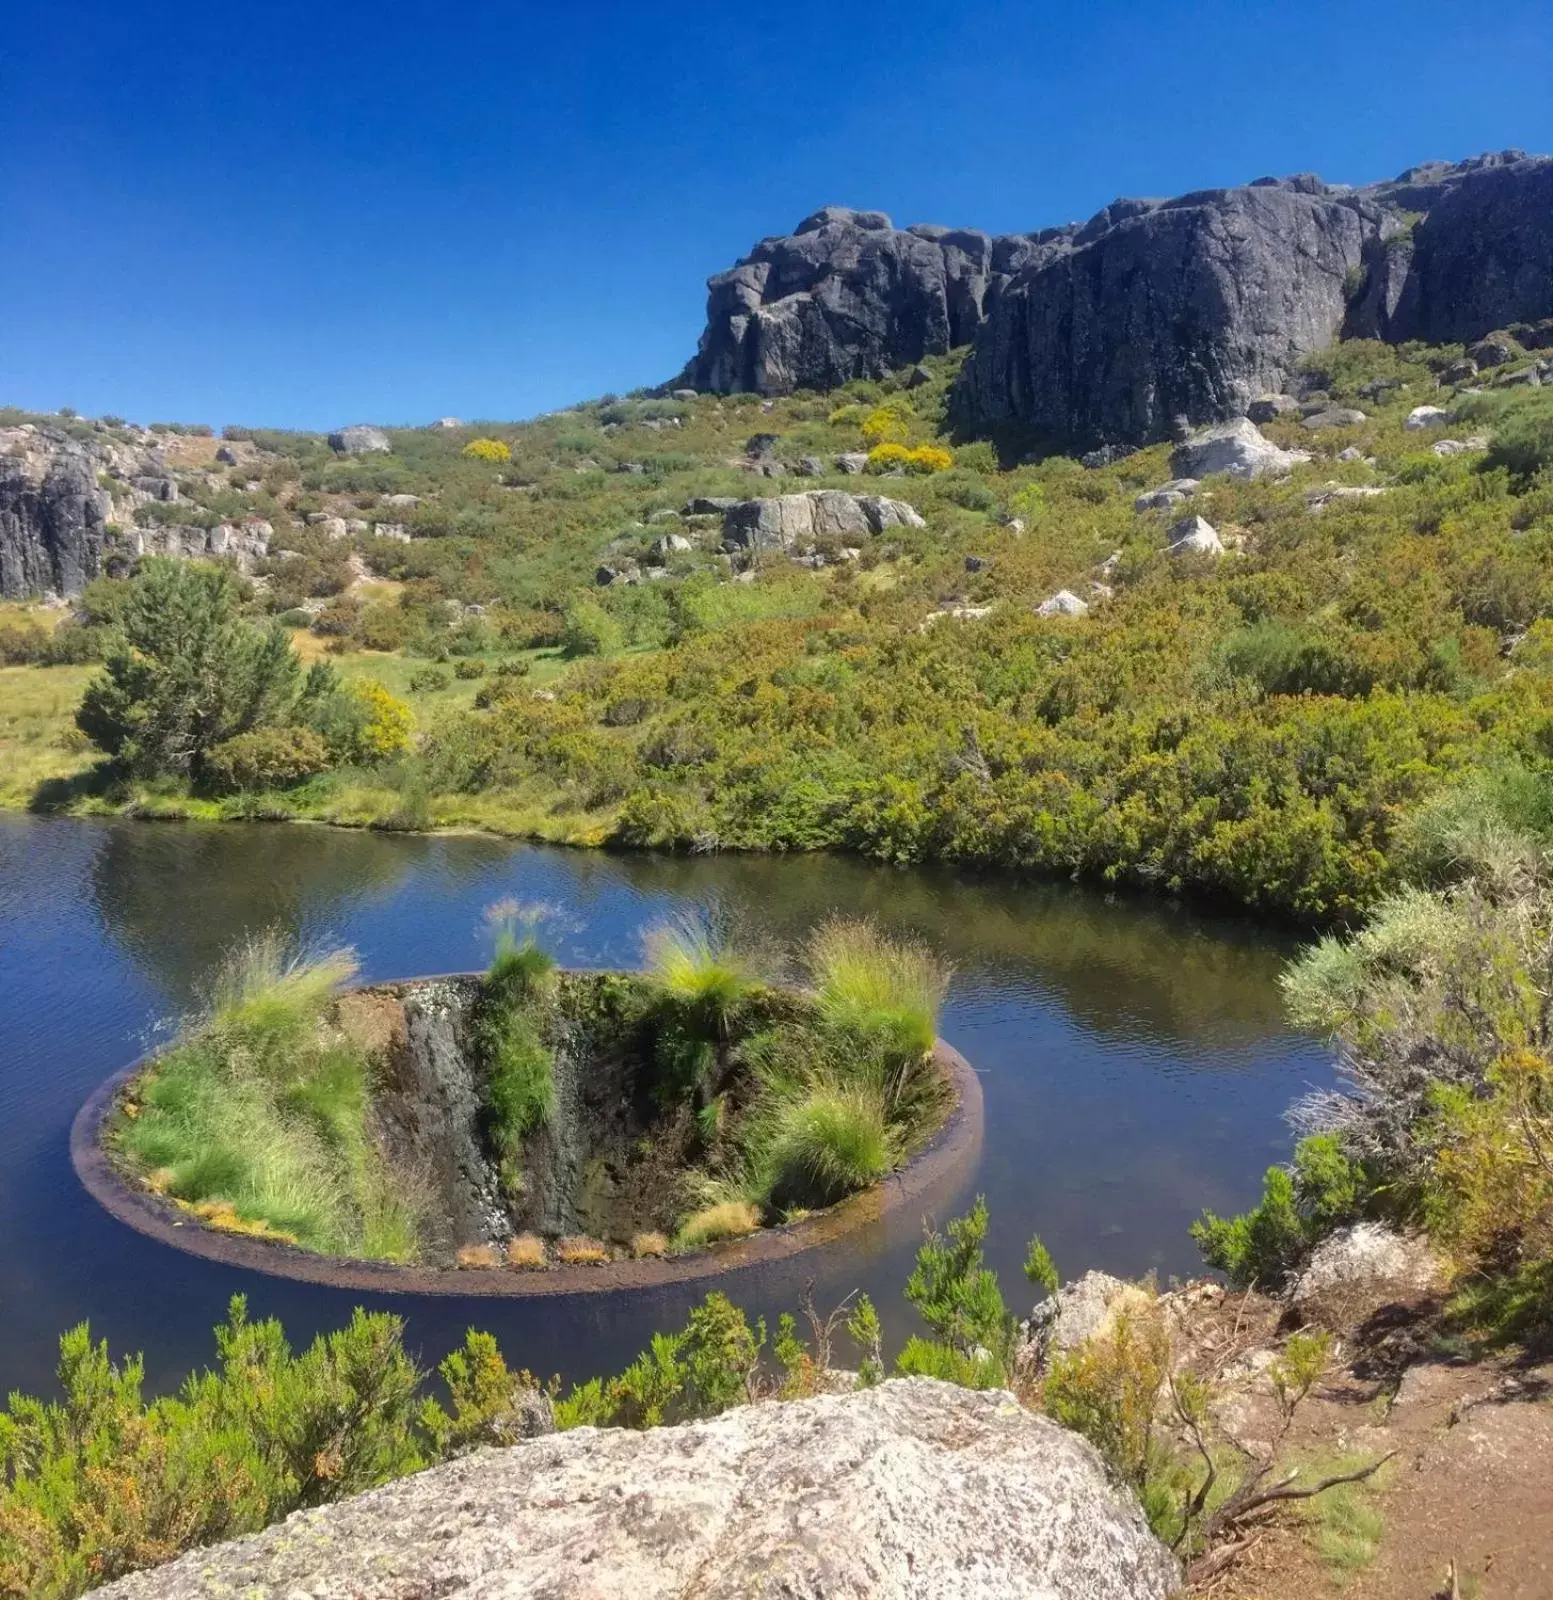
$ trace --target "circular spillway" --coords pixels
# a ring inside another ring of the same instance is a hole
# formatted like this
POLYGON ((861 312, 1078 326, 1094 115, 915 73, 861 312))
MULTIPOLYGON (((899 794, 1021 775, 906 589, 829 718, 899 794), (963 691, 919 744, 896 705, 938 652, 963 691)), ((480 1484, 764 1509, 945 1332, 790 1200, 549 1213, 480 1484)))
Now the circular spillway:
MULTIPOLYGON (((912 1220, 963 1185, 979 1157, 984 1129, 983 1094, 976 1074, 965 1057, 941 1039, 935 1041, 933 1057, 952 1090, 951 1105, 942 1122, 899 1171, 825 1209, 733 1239, 681 1254, 586 1264, 557 1263, 538 1270, 405 1264, 323 1254, 288 1243, 209 1228, 175 1203, 122 1171, 105 1143, 124 1094, 160 1057, 152 1054, 132 1062, 101 1084, 80 1108, 73 1122, 70 1145, 73 1168, 90 1194, 116 1219, 163 1243, 211 1261, 306 1282, 367 1291, 514 1298, 652 1288, 714 1277, 734 1270, 786 1260, 913 1212, 912 1220)), ((480 974, 455 974, 362 986, 347 995, 408 994, 426 986, 478 984, 480 974)))

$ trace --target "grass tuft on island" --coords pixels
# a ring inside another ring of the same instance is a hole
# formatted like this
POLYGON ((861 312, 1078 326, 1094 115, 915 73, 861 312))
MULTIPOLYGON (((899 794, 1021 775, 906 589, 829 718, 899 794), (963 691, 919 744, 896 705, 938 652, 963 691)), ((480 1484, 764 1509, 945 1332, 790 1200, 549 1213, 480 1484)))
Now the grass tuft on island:
POLYGON ((796 963, 802 983, 775 983, 783 958, 744 950, 706 920, 680 920, 648 931, 644 973, 564 973, 534 937, 502 925, 485 975, 348 990, 356 965, 348 951, 299 960, 273 935, 253 940, 225 962, 205 1010, 123 1090, 103 1136, 121 1171, 207 1226, 338 1257, 529 1272, 694 1251, 829 1207, 900 1169, 945 1120, 954 1092, 935 1051, 937 1015, 948 976, 925 946, 888 937, 871 923, 831 921, 814 932, 796 963))

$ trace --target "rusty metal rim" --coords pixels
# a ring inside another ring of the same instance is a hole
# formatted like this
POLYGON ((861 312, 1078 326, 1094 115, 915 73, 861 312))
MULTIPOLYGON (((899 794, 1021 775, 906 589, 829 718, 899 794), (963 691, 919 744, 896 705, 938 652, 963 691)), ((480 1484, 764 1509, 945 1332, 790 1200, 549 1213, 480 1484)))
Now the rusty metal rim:
MULTIPOLYGON (((971 1164, 981 1147, 985 1109, 978 1075, 961 1053, 939 1038, 933 1053, 950 1078, 956 1101, 944 1123, 901 1172, 821 1213, 683 1256, 612 1262, 598 1266, 559 1265, 540 1270, 438 1268, 326 1256, 281 1242, 219 1232, 193 1220, 166 1199, 129 1183, 104 1148, 103 1135, 122 1089, 150 1065, 159 1053, 140 1057, 109 1077, 84 1102, 73 1121, 70 1138, 71 1164, 86 1189, 113 1217, 151 1238, 192 1255, 229 1266, 320 1285, 374 1292, 470 1297, 523 1298, 655 1288, 709 1278, 738 1269, 781 1261, 840 1239, 895 1212, 971 1164)), ((363 991, 483 976, 456 972, 358 986, 363 991)))

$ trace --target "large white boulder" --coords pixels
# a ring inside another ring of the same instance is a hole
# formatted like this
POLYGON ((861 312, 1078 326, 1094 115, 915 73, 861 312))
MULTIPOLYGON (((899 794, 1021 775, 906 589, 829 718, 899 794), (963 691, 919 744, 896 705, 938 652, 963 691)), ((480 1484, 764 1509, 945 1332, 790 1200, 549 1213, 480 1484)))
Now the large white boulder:
POLYGON ((897 526, 920 528, 926 525, 917 510, 908 503, 875 495, 855 495, 841 490, 812 490, 799 493, 735 502, 724 511, 724 537, 727 542, 749 549, 791 549, 796 543, 822 536, 876 534, 897 526))
POLYGON ((425 1596, 494 1597, 547 1596, 607 1600, 931 1600, 1166 1600, 1180 1585, 1175 1561, 1148 1529, 1135 1500, 1112 1483, 1096 1451, 1079 1437, 1021 1408, 1008 1393, 972 1391, 914 1378, 842 1395, 740 1408, 706 1423, 647 1431, 582 1429, 476 1454, 333 1506, 298 1513, 266 1532, 192 1554, 98 1591, 107 1600, 203 1600, 240 1595, 257 1600, 418 1600, 425 1596))
POLYGON ((1067 590, 1060 590, 1036 606, 1036 614, 1044 617, 1059 616, 1067 616, 1074 617, 1086 615, 1089 610, 1089 603, 1067 590))
POLYGON ((1170 466, 1173 477, 1199 479, 1221 473, 1244 480, 1287 473, 1294 466, 1311 460, 1305 451, 1285 450, 1267 440, 1249 419, 1242 417, 1198 431, 1176 448, 1171 457, 1170 466))

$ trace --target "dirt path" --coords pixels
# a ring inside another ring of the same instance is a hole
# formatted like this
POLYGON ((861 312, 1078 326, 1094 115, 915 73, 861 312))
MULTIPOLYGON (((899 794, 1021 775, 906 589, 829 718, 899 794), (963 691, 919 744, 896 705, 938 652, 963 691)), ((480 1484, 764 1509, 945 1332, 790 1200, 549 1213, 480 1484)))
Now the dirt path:
POLYGON ((1291 1445, 1328 1458, 1371 1458, 1397 1452, 1375 1486, 1347 1493, 1346 1505, 1359 1507, 1352 1518, 1344 1517, 1344 1505, 1287 1513, 1269 1527, 1231 1570, 1195 1593, 1235 1600, 1303 1600, 1342 1595, 1348 1600, 1420 1600, 1451 1595, 1449 1569, 1454 1561, 1461 1600, 1553 1600, 1553 1368, 1490 1363, 1473 1365, 1425 1362, 1409 1367, 1389 1400, 1389 1385, 1345 1371, 1326 1383, 1303 1408, 1291 1445))

